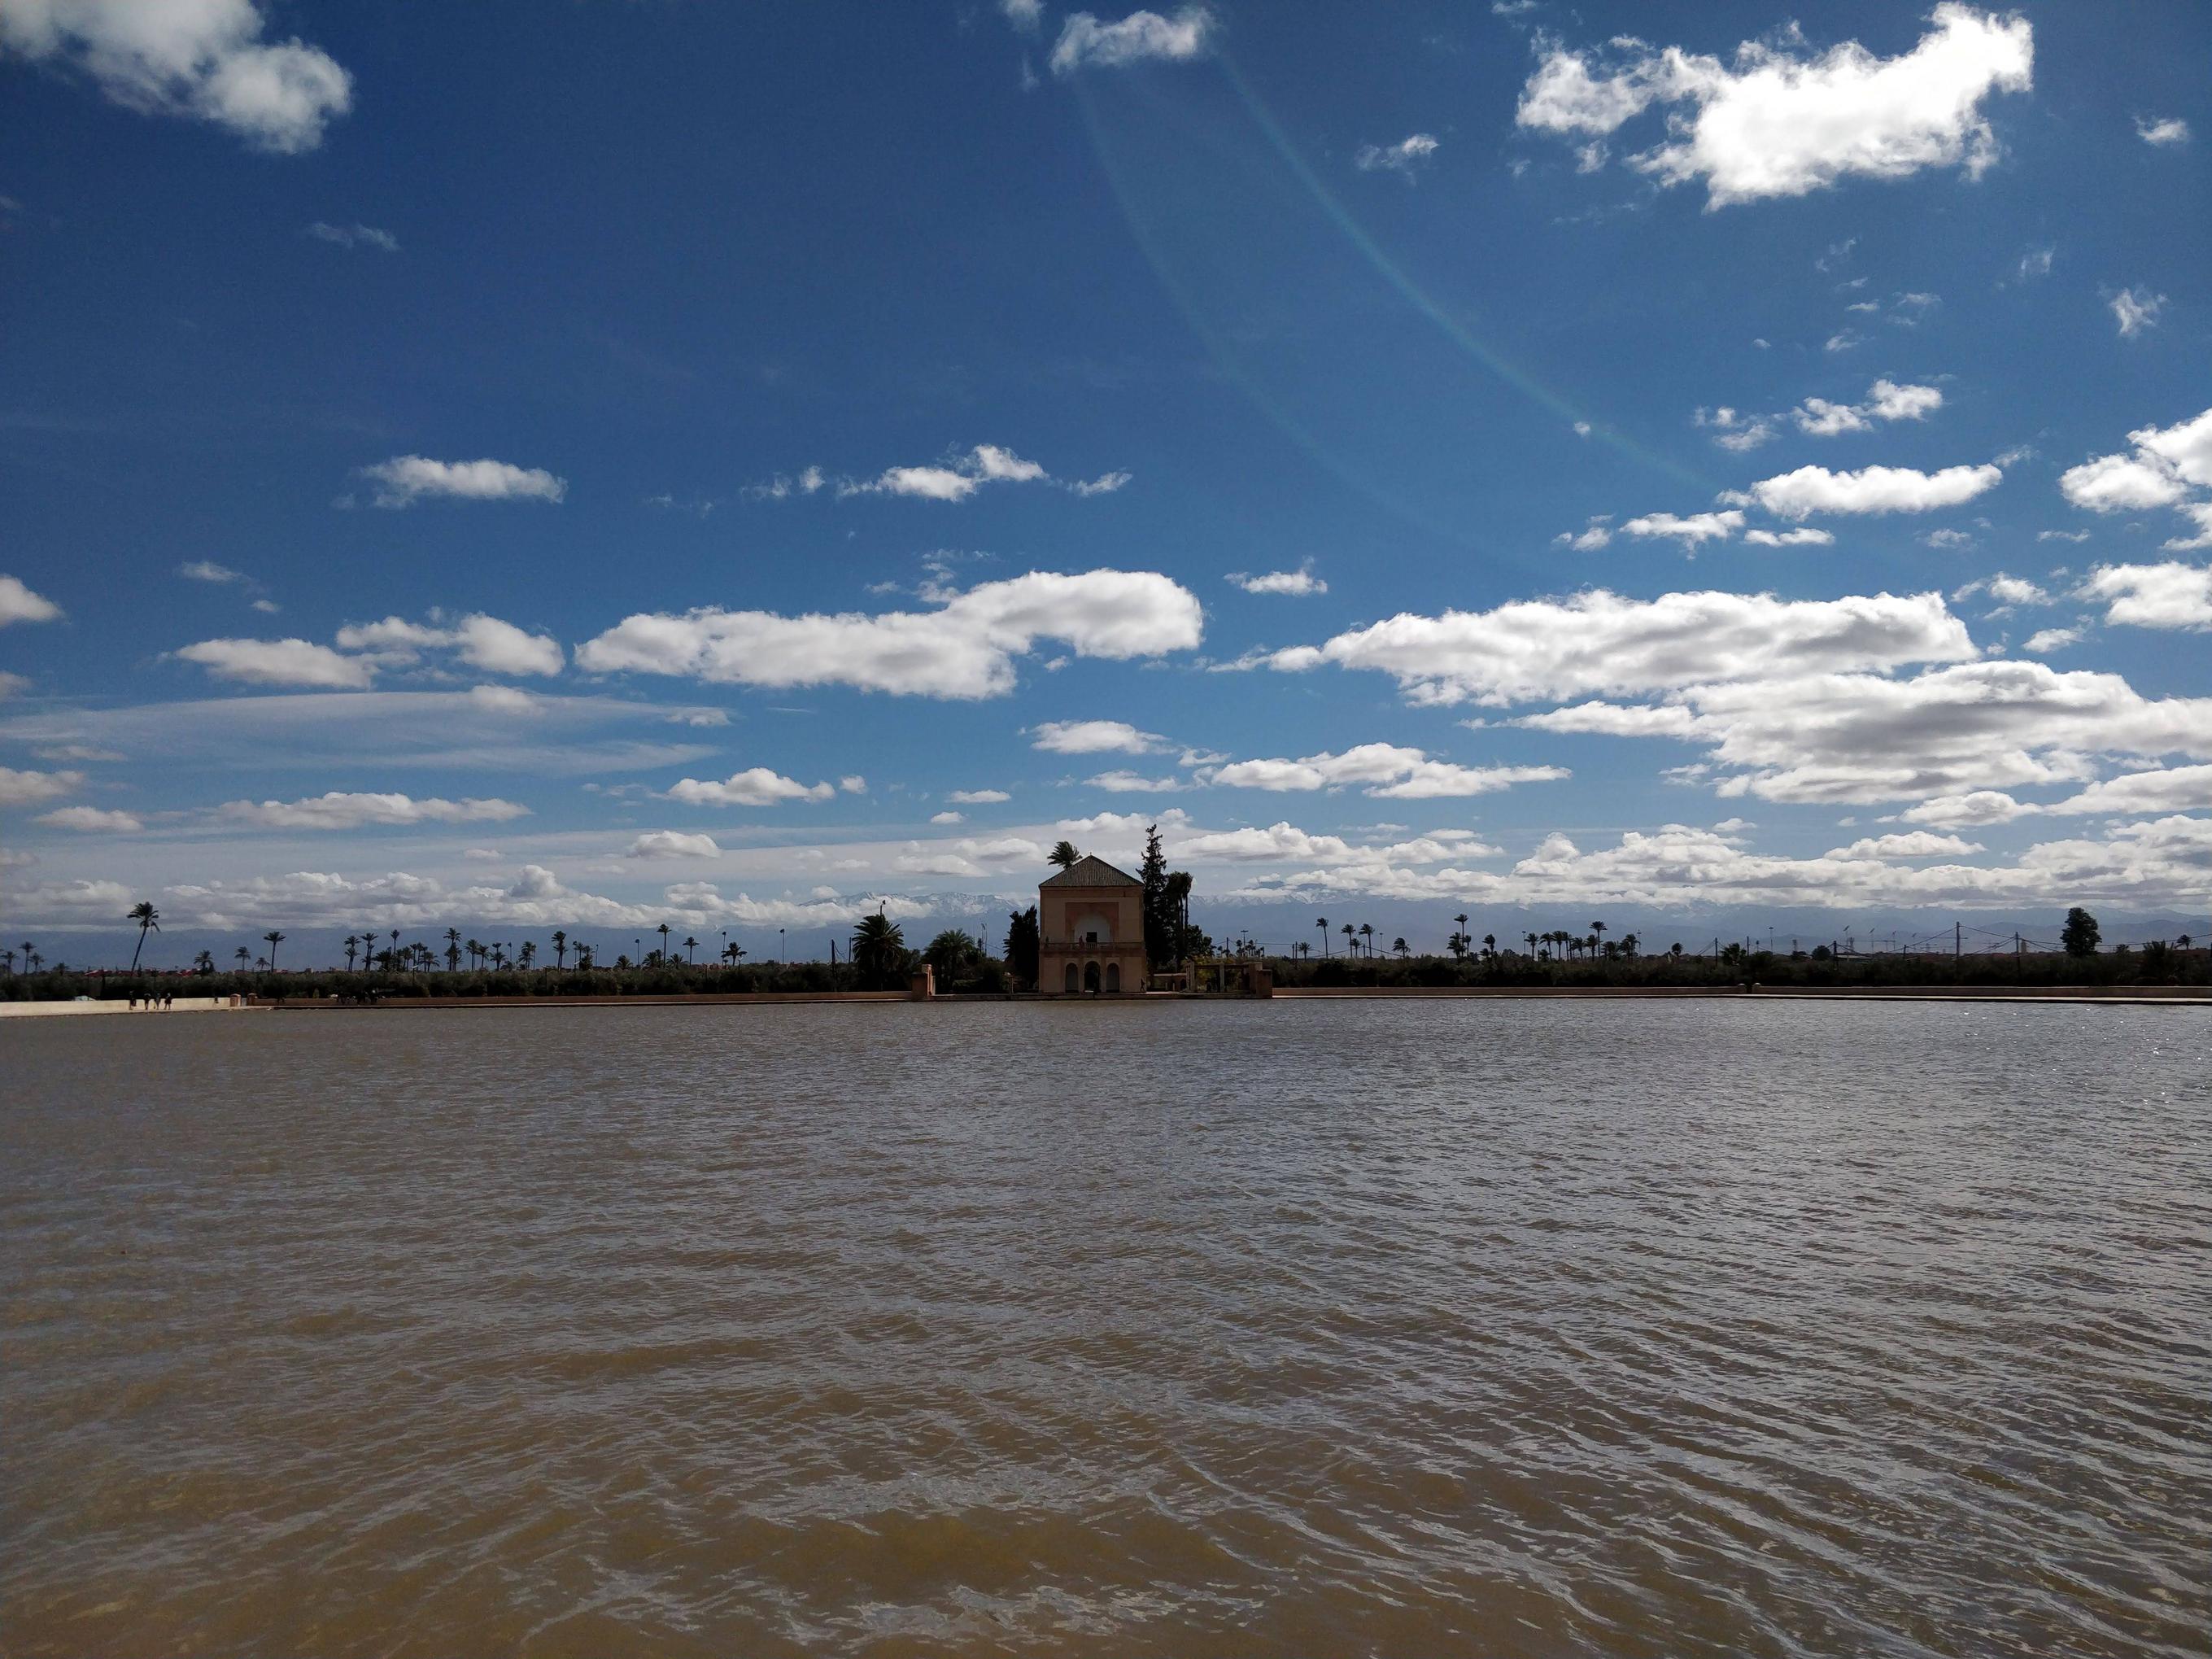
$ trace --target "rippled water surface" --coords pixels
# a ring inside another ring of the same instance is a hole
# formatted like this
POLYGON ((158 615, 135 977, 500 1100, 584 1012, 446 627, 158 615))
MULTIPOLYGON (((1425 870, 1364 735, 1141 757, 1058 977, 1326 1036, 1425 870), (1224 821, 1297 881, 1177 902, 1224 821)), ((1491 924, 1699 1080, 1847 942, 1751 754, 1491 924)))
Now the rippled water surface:
POLYGON ((1353 1001, 1111 1007, 869 1006, 263 1015, 9 1022, 0 1032, 0 1647, 11 1654, 2197 1654, 2212 1646, 2212 1008, 1353 1001))

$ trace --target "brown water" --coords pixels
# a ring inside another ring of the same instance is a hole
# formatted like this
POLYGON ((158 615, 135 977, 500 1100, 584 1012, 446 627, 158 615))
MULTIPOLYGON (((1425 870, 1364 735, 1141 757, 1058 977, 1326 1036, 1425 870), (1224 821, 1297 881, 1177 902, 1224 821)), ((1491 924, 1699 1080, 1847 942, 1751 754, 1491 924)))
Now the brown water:
POLYGON ((9 1022, 0 1031, 0 1649, 28 1654, 2195 1654, 2212 1649, 2212 1008, 1355 1002, 1145 1007, 868 1006, 351 1013, 9 1022))

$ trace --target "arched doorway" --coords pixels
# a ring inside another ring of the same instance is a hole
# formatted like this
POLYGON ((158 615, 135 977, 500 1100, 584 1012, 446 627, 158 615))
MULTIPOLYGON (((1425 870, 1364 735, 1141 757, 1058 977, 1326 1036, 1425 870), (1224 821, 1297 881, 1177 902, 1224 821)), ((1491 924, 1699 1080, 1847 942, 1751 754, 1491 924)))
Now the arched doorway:
POLYGON ((1070 962, 1066 965, 1064 978, 1064 990, 1066 994, 1075 994, 1079 989, 1079 971, 1075 963, 1070 962))
POLYGON ((1085 964, 1084 971, 1083 986, 1085 992, 1096 994, 1101 988, 1099 964, 1094 961, 1085 964))
POLYGON ((1121 988, 1120 964, 1116 962, 1109 963, 1106 968, 1104 989, 1109 994, 1119 994, 1121 988))

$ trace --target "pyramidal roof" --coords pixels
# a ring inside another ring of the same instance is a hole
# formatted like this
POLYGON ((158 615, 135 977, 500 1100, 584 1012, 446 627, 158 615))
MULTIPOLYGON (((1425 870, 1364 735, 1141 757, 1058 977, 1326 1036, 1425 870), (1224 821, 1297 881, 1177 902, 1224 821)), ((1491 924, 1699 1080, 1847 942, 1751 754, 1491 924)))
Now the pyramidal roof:
POLYGON ((1042 885, 1063 884, 1092 886, 1142 886, 1141 881, 1094 855, 1085 855, 1073 866, 1045 879, 1042 885))

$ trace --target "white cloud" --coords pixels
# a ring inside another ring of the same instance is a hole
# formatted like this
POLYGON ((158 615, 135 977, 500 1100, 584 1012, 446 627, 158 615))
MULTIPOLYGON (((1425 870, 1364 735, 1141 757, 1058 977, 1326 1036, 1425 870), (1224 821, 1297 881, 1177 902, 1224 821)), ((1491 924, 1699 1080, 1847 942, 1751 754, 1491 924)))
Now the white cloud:
POLYGON ((1395 171, 1411 183, 1416 181, 1418 167, 1431 158, 1440 147, 1439 141, 1430 134, 1416 132, 1395 143, 1385 146, 1363 144, 1354 155, 1354 164, 1360 171, 1395 171))
POLYGON ((946 799, 957 804, 971 805, 1001 804, 1012 799, 1006 791, 994 789, 955 790, 949 793, 946 799))
POLYGON ((957 811, 946 810, 932 815, 928 821, 933 825, 950 826, 965 822, 965 815, 957 811))
POLYGON ((1830 858, 1915 859, 1939 856, 1964 856, 1985 851, 1981 844, 1966 842, 1957 836, 1918 830, 1861 839, 1847 847, 1833 850, 1826 855, 1830 858))
POLYGON ((1195 775, 1198 782, 1213 786, 1284 792, 1334 789, 1354 784, 1366 785, 1364 793, 1377 798, 1423 799, 1463 797, 1497 792, 1521 783, 1560 780, 1571 775, 1565 769, 1550 766, 1470 768, 1431 758, 1420 749, 1371 742, 1340 753, 1324 752, 1293 759, 1259 759, 1235 762, 1200 769, 1195 775))
POLYGON ((529 808, 497 798, 453 800, 439 798, 416 799, 404 793, 333 792, 293 801, 231 800, 216 809, 217 815, 227 823, 254 828, 277 830, 345 830, 368 825, 409 825, 428 823, 504 822, 528 815, 529 808))
POLYGON ((86 832, 104 833, 134 833, 143 830, 144 825, 140 818, 129 811, 104 810, 88 806, 73 806, 54 810, 39 816, 35 822, 53 827, 86 832))
MULTIPOLYGON (((1042 482, 1058 484, 1079 496, 1087 497, 1118 491, 1133 477, 1127 471, 1111 471, 1091 480, 1058 481, 1042 465, 998 445, 981 444, 937 465, 891 466, 870 480, 840 479, 836 489, 839 498, 881 494, 956 503, 968 501, 986 483, 1042 482)), ((769 485, 749 487, 748 495, 780 498, 791 493, 792 482, 779 474, 769 485)), ((810 495, 824 482, 819 468, 809 468, 799 479, 797 488, 810 495)))
POLYGON ((1156 779, 1148 778, 1132 769, 1118 769, 1090 777, 1086 781, 1089 786, 1113 793, 1156 793, 1178 792, 1185 787, 1181 781, 1171 775, 1156 779))
POLYGON ((1041 26, 1043 10, 1042 0, 999 0, 1000 12, 1015 28, 1024 33, 1035 33, 1041 26))
POLYGON ((1922 419, 1942 405, 1944 398, 1939 388, 1928 386, 1897 383, 1881 378, 1872 384, 1866 400, 1857 404, 1839 404, 1818 398, 1807 398, 1792 414, 1799 430, 1810 435, 1823 436, 1870 430, 1874 422, 1922 419))
POLYGON ((577 665, 592 672, 636 672, 690 676, 704 681, 778 687, 838 684, 897 694, 964 699, 1005 696, 1015 684, 1013 661, 1042 637, 1063 641, 1079 656, 1121 660, 1194 648, 1202 638, 1202 611, 1196 597, 1163 574, 1103 569, 1073 575, 1035 573, 941 596, 941 607, 933 611, 797 616, 703 609, 681 615, 635 615, 577 648, 577 665))
POLYGON ((1832 354, 1838 354, 1852 350, 1867 343, 1867 336, 1846 328, 1830 337, 1824 343, 1824 350, 1832 354))
POLYGON ((2166 629, 2212 629, 2212 567, 2197 567, 2172 561, 2156 564, 2104 566, 2095 568, 2082 583, 2079 596, 2106 602, 2106 623, 2166 629))
POLYGON ((2088 781, 2099 755, 2153 757, 2172 753, 2212 758, 2212 698, 2143 698, 2117 674, 2060 672, 2037 661, 1981 660, 1932 669, 1903 680, 1862 673, 1802 673, 1690 685, 1654 708, 1585 704, 1524 717, 1513 723, 1540 731, 1667 736, 1706 744, 1713 760, 1704 770, 1721 794, 1814 805, 1927 799, 1977 791, 2088 781))
POLYGON ((2055 247, 2030 248, 2021 257, 2016 268, 2016 279, 2024 282, 2048 275, 2055 260, 2055 247))
POLYGON ((2135 124, 2139 137, 2148 144, 2162 147, 2175 146, 2187 143, 2191 136, 2191 130, 2186 121, 2179 118, 2169 118, 2154 120, 2138 117, 2135 124))
POLYGON ((1745 453, 1762 446, 1776 435, 1778 428, 1776 418, 1765 416, 1752 416, 1741 415, 1732 407, 1723 405, 1710 410, 1700 407, 1692 416, 1696 425, 1715 430, 1715 444, 1735 453, 1745 453))
POLYGON ((1184 61, 1200 56, 1210 47, 1217 25, 1212 14, 1201 5, 1182 8, 1171 19, 1149 10, 1139 10, 1117 21, 1103 24, 1091 12, 1075 12, 1066 19, 1048 62, 1054 75, 1066 76, 1085 68, 1116 68, 1149 60, 1184 61))
POLYGON ((380 665, 388 663, 411 664, 422 649, 450 648, 470 665, 489 672, 513 675, 557 675, 566 661, 560 644, 547 635, 534 635, 503 620, 481 614, 468 615, 448 625, 434 611, 432 623, 422 625, 392 616, 374 623, 346 625, 333 637, 339 648, 373 654, 380 665))
POLYGON ((259 148, 289 154, 312 149, 320 143, 325 125, 350 107, 350 76, 331 56, 295 38, 275 45, 261 40, 266 21, 253 0, 11 0, 0 9, 0 51, 60 64, 88 76, 111 100, 140 112, 197 118, 223 125, 259 148))
POLYGON ((211 561, 201 560, 179 564, 176 573, 181 578, 216 585, 241 583, 247 580, 241 573, 211 561))
POLYGON ((318 221, 307 227, 306 234, 312 238, 349 249, 358 246, 372 247, 386 253, 397 253, 401 250, 398 240, 390 231, 358 223, 342 226, 318 221))
POLYGON ((1844 514, 1917 513, 1957 505, 1978 496, 2002 481, 2002 471, 1993 465, 1952 466, 1930 474, 1907 468, 1871 466, 1855 471, 1837 471, 1810 465, 1753 483, 1748 494, 1759 505, 1781 517, 1796 520, 1818 513, 1844 514))
POLYGON ((2131 337, 2158 324, 2167 297, 2142 287, 2133 287, 2118 291, 2111 297, 2109 304, 2122 337, 2131 337))
POLYGON ((1905 821, 1924 823, 1948 829, 1985 827, 2009 822, 2033 811, 2002 791, 1979 790, 1939 796, 1911 807, 1899 816, 1905 821))
POLYGON ((642 833, 633 841, 624 855, 629 859, 646 860, 710 858, 719 858, 723 851, 711 836, 669 830, 642 833))
POLYGON ((422 499, 442 498, 474 501, 538 500, 557 503, 564 499, 567 482, 542 469, 527 469, 493 459, 452 462, 406 454, 360 470, 360 475, 377 484, 372 500, 378 507, 404 508, 422 499))
POLYGON ((73 792, 84 782, 83 775, 75 771, 46 772, 0 767, 0 807, 13 807, 35 804, 73 792))
POLYGON ((28 588, 21 580, 11 575, 0 575, 0 627, 20 622, 37 623, 57 619, 63 615, 60 607, 28 588))
POLYGON ((848 775, 839 777, 838 785, 840 792, 849 794, 866 795, 868 787, 865 777, 859 775, 848 775))
POLYGON ((1313 575, 1310 560, 1294 571, 1277 571, 1255 575, 1233 572, 1225 579, 1248 593, 1300 597, 1328 592, 1327 581, 1313 575))
POLYGON ((2007 615, 2014 608, 2022 605, 2042 605, 2051 603, 2051 595, 2035 581, 2000 572, 1990 577, 1970 581, 1953 592, 1952 603, 1960 603, 1984 592, 1996 602, 1996 607, 1989 613, 1994 617, 2007 615))
POLYGON ((2212 809, 2212 765, 2203 764, 2129 774, 2094 783, 2076 795, 2044 809, 2053 815, 2126 815, 2212 809))
POLYGON ((2069 647, 2080 642, 2083 636, 2081 629, 2072 628, 2051 628, 2037 631, 2029 637, 2023 648, 2030 653, 2040 655, 2069 647))
POLYGON ((754 767, 738 772, 720 782, 684 778, 666 791, 665 799, 693 805, 738 805, 760 808, 787 800, 825 801, 834 797, 837 790, 826 781, 810 787, 763 767, 754 767))
POLYGON ((1675 539, 1693 549, 1709 539, 1726 539, 1743 525, 1745 516, 1741 511, 1731 509, 1684 516, 1666 513, 1643 515, 1626 520, 1620 526, 1621 532, 1644 538, 1660 538, 1675 539))
POLYGON ((189 644, 171 653, 178 659, 201 665, 218 678, 258 685, 352 690, 366 689, 373 681, 374 667, 363 659, 342 654, 326 647, 295 637, 272 641, 226 638, 189 644))
POLYGON ((1856 596, 1815 601, 1717 592, 1675 592, 1643 602, 1596 589, 1564 600, 1521 600, 1486 611, 1449 611, 1436 617, 1406 614, 1335 636, 1322 646, 1276 653, 1269 663, 1281 672, 1301 672, 1328 664, 1389 672, 1411 700, 1426 703, 1505 703, 1617 692, 1644 692, 1716 681, 1765 678, 1789 673, 1891 668, 1905 663, 1967 659, 1978 654, 1962 623, 1948 611, 1940 594, 1856 596))
POLYGON ((2128 433, 2133 453, 2101 456, 2068 470, 2059 479, 2062 494, 2073 505, 2102 514, 2174 507, 2197 524, 2197 532, 2167 540, 2167 550, 2184 550, 2212 544, 2212 497, 2203 493, 2212 489, 2212 409, 2166 428, 2147 426, 2128 433))
POLYGON ((1139 754, 1154 752, 1166 745, 1159 735, 1141 731, 1127 722, 1107 720, 1082 720, 1043 722, 1030 729, 1033 748, 1048 752, 1069 755, 1113 752, 1139 754))
POLYGON ((1613 538, 1613 532, 1607 521, 1611 515, 1601 515, 1591 520, 1582 532, 1561 532, 1553 538, 1555 544, 1566 546, 1574 550, 1593 550, 1608 546, 1613 538))
POLYGON ((1668 185, 1705 179, 1711 209, 1761 198, 1803 195, 1853 175, 1895 179, 1926 168, 1959 167, 1976 178, 1997 159, 1998 142, 1980 106, 1994 93, 2030 89, 2033 40, 2029 22, 1948 2, 1935 8, 1931 29, 1909 53, 1883 60, 1850 41, 1811 58, 1798 58, 1784 46, 1750 40, 1737 47, 1733 64, 1671 47, 1657 52, 1632 38, 1615 40, 1611 62, 1553 45, 1525 85, 1516 118, 1521 126, 1560 133, 1609 135, 1655 105, 1686 106, 1670 114, 1668 142, 1629 158, 1629 164, 1668 185))
POLYGON ((1768 546, 1829 545, 1836 540, 1832 533, 1825 530, 1808 526, 1801 526, 1778 532, 1761 528, 1747 530, 1742 538, 1747 544, 1768 546))

